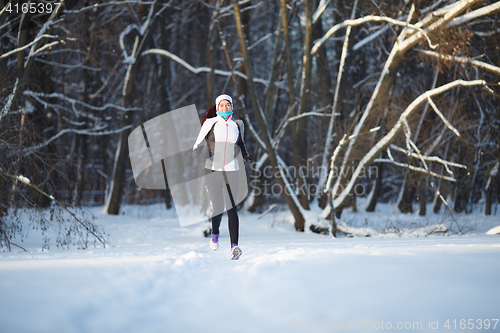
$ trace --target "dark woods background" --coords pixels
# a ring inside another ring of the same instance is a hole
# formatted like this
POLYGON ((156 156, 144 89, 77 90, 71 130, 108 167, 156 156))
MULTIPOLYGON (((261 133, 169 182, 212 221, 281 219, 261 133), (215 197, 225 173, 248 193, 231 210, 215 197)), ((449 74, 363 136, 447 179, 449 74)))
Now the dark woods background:
MULTIPOLYGON (((279 143, 263 167, 280 157, 287 166, 320 166, 337 85, 338 91, 332 146, 327 152, 328 160, 344 133, 349 136, 370 99, 396 39, 404 28, 371 21, 351 28, 341 80, 337 81, 346 29, 341 29, 325 42, 314 56, 304 58, 304 53, 333 26, 351 18, 354 2, 341 0, 239 1, 239 15, 248 55, 242 53, 234 4, 230 0, 184 1, 131 1, 99 2, 88 1, 67 1, 58 11, 17 14, 4 11, 0 17, 0 169, 0 216, 6 214, 9 207, 50 207, 53 203, 50 194, 60 203, 74 206, 107 205, 108 213, 118 214, 121 204, 144 204, 164 202, 169 209, 172 205, 167 191, 142 190, 134 184, 126 144, 130 130, 162 113, 194 103, 201 114, 222 91, 239 98, 234 115, 250 123, 261 137, 265 132, 279 143), (317 114, 289 122, 280 141, 277 133, 286 119, 310 111, 317 114), (248 63, 255 83, 251 84, 241 75, 230 76, 231 69, 248 76, 248 63), (311 17, 323 3, 327 7, 314 23, 311 17), (282 6, 286 8, 286 32, 282 28, 282 6), (30 179, 29 186, 16 177, 21 175, 30 179), (365 39, 381 31, 373 40, 365 39), (155 49, 168 52, 144 52, 155 49), (257 115, 256 104, 263 111, 257 115)), ((408 119, 412 138, 421 151, 468 168, 450 167, 453 175, 448 174, 442 164, 430 162, 432 172, 453 177, 456 181, 445 180, 385 162, 372 162, 379 170, 358 180, 366 189, 362 197, 374 191, 367 209, 374 211, 377 201, 395 201, 402 212, 412 212, 418 201, 421 214, 426 214, 425 203, 434 202, 433 211, 441 210, 441 201, 432 188, 438 188, 455 211, 470 211, 473 203, 486 202, 486 214, 498 199, 498 178, 500 113, 497 84, 500 79, 498 72, 426 55, 419 50, 431 50, 424 38, 400 58, 382 87, 384 94, 376 99, 365 126, 380 129, 367 135, 360 135, 348 162, 355 165, 374 144, 389 131, 409 104, 425 91, 459 79, 467 80, 482 79, 491 84, 489 90, 479 87, 457 87, 433 98, 433 102, 460 134, 456 136, 429 106, 418 108, 408 119)), ((487 14, 457 25, 429 32, 429 39, 439 48, 432 50, 441 54, 474 59, 495 66, 500 65, 500 12, 493 10, 487 14)), ((354 17, 383 16, 405 21, 412 5, 416 8, 411 23, 416 24, 428 13, 457 1, 358 0, 354 17)), ((319 174, 309 173, 303 177, 289 177, 292 188, 310 188, 297 196, 303 209, 308 209, 316 193, 312 184, 319 184, 319 174)), ((262 211, 271 202, 294 203, 283 195, 261 193, 250 205, 250 211, 262 211)), ((266 151, 258 145, 251 131, 247 129, 246 140, 251 154, 257 162, 266 151)), ((406 164, 423 167, 418 159, 393 150, 394 159, 406 164)), ((474 1, 460 15, 491 5, 496 1, 474 1)), ((406 149, 405 138, 401 132, 393 143, 406 149)), ((355 195, 351 195, 349 201, 336 208, 337 212, 347 205, 356 207, 355 195)), ((318 205, 327 206, 327 196, 318 196, 318 205)), ((339 153, 338 164, 342 163, 344 148, 339 153)), ((377 158, 388 159, 385 149, 377 158)), ((10 2, 1 0, 2 9, 10 2)))

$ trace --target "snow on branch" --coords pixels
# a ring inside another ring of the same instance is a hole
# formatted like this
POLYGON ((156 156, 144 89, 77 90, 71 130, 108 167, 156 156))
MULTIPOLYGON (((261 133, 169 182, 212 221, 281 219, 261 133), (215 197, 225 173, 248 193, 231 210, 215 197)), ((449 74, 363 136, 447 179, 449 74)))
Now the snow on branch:
MULTIPOLYGON (((427 23, 432 22, 430 25, 425 28, 425 31, 428 32, 436 31, 440 29, 458 15, 464 11, 475 3, 479 2, 481 0, 460 0, 458 1, 431 13, 425 18, 420 21, 415 26, 420 27, 427 23), (439 19, 435 20, 436 16, 439 19)), ((402 50, 406 50, 410 47, 415 45, 421 38, 423 34, 427 38, 428 38, 423 31, 418 30, 405 39, 398 47, 402 50)))
MULTIPOLYGON (((24 69, 29 68, 33 61, 34 57, 33 57, 36 52, 36 49, 39 44, 41 40, 42 36, 47 36, 54 37, 50 35, 45 35, 45 31, 54 23, 54 18, 59 15, 64 4, 64 0, 61 0, 60 5, 56 7, 56 10, 54 10, 47 21, 43 25, 35 38, 33 43, 30 43, 31 47, 30 51, 27 56, 24 63, 24 69)), ((20 80, 17 76, 13 90, 9 96, 7 97, 7 101, 0 113, 0 120, 9 113, 12 103, 18 92, 20 80)))
POLYGON ((21 182, 26 184, 30 184, 31 183, 30 179, 22 175, 17 175, 19 176, 15 176, 15 179, 21 182))
POLYGON ((486 188, 487 191, 490 188, 492 177, 496 177, 497 176, 500 164, 500 163, 498 160, 495 165, 491 171, 485 188, 486 188))
MULTIPOLYGON (((11 51, 5 53, 0 56, 0 59, 8 57, 10 55, 18 52, 28 48, 35 44, 40 40, 43 38, 58 38, 58 36, 48 35, 49 34, 44 34, 36 38, 31 42, 21 47, 15 49, 11 51)), ((37 52, 41 50, 39 48, 39 50, 37 52)), ((60 42, 55 42, 58 43, 60 42)))
MULTIPOLYGON (((225 7, 222 7, 219 12, 219 18, 227 17, 229 16, 233 16, 234 14, 234 8, 232 4, 225 7)), ((260 1, 255 4, 251 5, 247 6, 240 10, 241 13, 249 10, 258 8, 262 5, 262 1, 260 1)), ((238 1, 238 4, 241 8, 245 3, 249 3, 251 4, 251 0, 245 0, 241 1, 238 1)), ((209 7, 213 8, 213 5, 209 7)))
POLYGON ((311 55, 316 54, 319 49, 333 34, 339 30, 348 26, 357 26, 369 22, 386 22, 391 23, 398 26, 409 28, 416 30, 422 33, 428 41, 429 45, 433 50, 438 46, 433 44, 432 43, 427 34, 423 29, 415 25, 387 17, 381 16, 369 15, 364 17, 356 19, 350 20, 346 20, 341 23, 337 24, 328 30, 326 34, 316 42, 311 50, 311 55))
MULTIPOLYGON (((414 29, 413 33, 407 34, 407 30, 411 29, 411 27, 405 28, 398 37, 385 64, 378 82, 367 105, 354 129, 353 134, 358 135, 372 109, 375 102, 379 97, 380 90, 388 75, 396 57, 404 57, 403 54, 421 40, 427 32, 437 31, 454 18, 469 7, 480 0, 460 0, 428 15, 433 17, 432 22, 425 30, 424 32, 414 29), (440 12, 439 16, 435 16, 436 12, 440 12)), ((354 145, 357 139, 354 139, 349 142, 349 145, 346 151, 341 169, 342 174, 354 145)), ((408 16, 407 23, 411 20, 415 7, 413 3, 408 16)), ((335 183, 332 193, 336 193, 337 189, 340 185, 340 176, 335 183)), ((415 24, 420 28, 423 24, 424 19, 415 24)), ((481 81, 486 89, 490 89, 486 85, 485 81, 481 81)), ((341 199, 344 200, 350 192, 349 192, 341 199)), ((404 123, 401 121, 398 126, 401 127, 404 123)), ((355 179, 351 179, 354 186, 355 179)), ((432 91, 438 92, 439 90, 433 89, 432 91)), ((470 82, 468 81, 460 81, 463 82, 470 82)), ((448 87, 446 85, 442 87, 448 87)))
POLYGON ((315 24, 316 22, 323 13, 327 7, 331 0, 321 0, 317 8, 312 17, 312 24, 315 24))
POLYGON ((7 100, 5 104, 0 113, 0 120, 9 113, 10 109, 12 105, 13 99, 18 89, 19 85, 19 78, 16 78, 16 81, 15 81, 13 90, 9 96, 8 95, 7 100))
POLYGON ((79 104, 89 109, 97 111, 103 111, 109 108, 114 108, 121 111, 125 112, 130 111, 141 111, 141 108, 134 107, 126 108, 118 105, 107 103, 100 107, 94 106, 79 100, 71 98, 60 93, 53 93, 49 94, 38 92, 30 91, 28 90, 23 92, 24 95, 33 97, 37 99, 41 103, 44 105, 48 105, 49 104, 38 97, 53 98, 57 98, 61 100, 64 100, 73 105, 79 104))
MULTIPOLYGON (((86 11, 97 8, 97 7, 118 5, 117 6, 134 4, 139 5, 153 5, 157 2, 155 1, 147 1, 141 2, 143 1, 132 0, 134 1, 117 1, 102 3, 98 3, 75 10, 70 10, 64 9, 62 12, 65 14, 80 14, 86 11)), ((170 4, 166 4, 162 6, 165 7, 169 5, 170 4)))
POLYGON ((46 30, 53 24, 54 24, 54 19, 61 13, 62 9, 65 5, 65 0, 61 0, 56 8, 52 13, 49 18, 43 25, 35 38, 36 42, 32 45, 29 53, 25 61, 24 68, 27 68, 28 62, 29 64, 32 60, 33 56, 37 53, 36 49, 40 40, 39 36, 40 37, 44 35, 46 30))
POLYGON ((452 20, 447 25, 447 27, 451 27, 459 25, 467 22, 482 16, 484 16, 496 13, 496 12, 500 11, 500 1, 497 2, 470 12, 459 17, 457 17, 452 20))
POLYGON ((267 34, 254 43, 250 46, 249 45, 248 50, 250 50, 254 48, 266 40, 270 37, 274 35, 277 35, 277 32, 275 31, 267 34))
POLYGON ((389 30, 389 26, 387 25, 380 29, 356 43, 353 47, 353 51, 356 51, 365 45, 371 42, 376 39, 383 34, 388 30, 389 30))
POLYGON ((267 149, 266 145, 253 126, 248 115, 249 114, 245 112, 244 115, 246 121, 249 128, 249 130, 252 134, 252 136, 254 139, 263 150, 266 151, 267 149))
POLYGON ((373 162, 382 163, 388 163, 401 167, 410 169, 410 170, 422 173, 428 174, 430 173, 433 177, 444 179, 453 182, 457 182, 454 178, 438 174, 434 172, 426 170, 426 169, 419 167, 414 166, 410 164, 395 161, 393 158, 389 159, 382 158, 378 158, 373 161, 373 162))
POLYGON ((435 104, 430 97, 428 97, 428 101, 431 106, 436 113, 450 130, 458 137, 460 137, 460 134, 456 128, 452 126, 449 122, 439 110, 435 104))
MULTIPOLYGON (((349 139, 348 137, 347 139, 347 134, 344 134, 343 138, 341 139, 335 149, 333 154, 332 155, 330 163, 330 171, 326 186, 324 190, 325 194, 331 186, 333 179, 335 171, 335 162, 340 151, 340 150, 343 146, 349 139)), ((335 192, 334 195, 336 194, 335 192)))
MULTIPOLYGON (((136 23, 129 24, 120 34, 119 39, 119 43, 124 59, 122 63, 132 65, 136 62, 135 52, 137 49, 138 39, 136 36, 134 46, 132 54, 130 56, 127 52, 124 40, 125 38, 131 31, 136 30, 140 36, 144 36, 144 34, 147 28, 146 22, 139 27, 136 23)), ((149 21, 149 16, 148 19, 149 21)))
POLYGON ((64 45, 64 41, 58 42, 60 41, 56 41, 51 43, 50 43, 43 46, 34 52, 33 51, 32 56, 34 56, 44 51, 45 50, 51 49, 54 46, 58 44, 63 43, 64 45))
POLYGON ((62 130, 58 133, 47 140, 39 144, 26 148, 22 152, 22 154, 29 154, 36 150, 37 150, 46 146, 63 135, 67 133, 76 133, 81 135, 96 136, 110 135, 114 134, 118 134, 132 127, 132 125, 128 125, 117 130, 105 131, 100 131, 103 127, 91 130, 85 129, 86 130, 73 129, 71 128, 62 130))
MULTIPOLYGON (((387 25, 386 25, 372 34, 368 36, 367 36, 358 42, 353 46, 353 51, 360 49, 360 48, 376 39, 389 30, 389 26, 387 25)), ((433 4, 426 8, 422 9, 421 14, 426 14, 434 9, 441 4, 445 0, 438 0, 440 1, 435 1, 433 4)), ((398 21, 405 20, 407 19, 408 15, 404 15, 397 18, 398 21)), ((421 27, 420 22, 416 24, 419 27, 421 27)))
MULTIPOLYGON (((346 30, 342 49, 336 82, 331 111, 331 117, 329 120, 324 149, 322 153, 321 162, 321 166, 318 185, 321 189, 327 181, 327 173, 328 155, 331 150, 333 143, 333 135, 335 124, 335 116, 337 112, 337 107, 339 100, 340 89, 346 58, 347 58, 349 41, 352 29, 349 25, 346 30)), ((352 20, 355 18, 358 2, 358 0, 355 0, 352 7, 350 19, 352 20)), ((316 197, 316 201, 320 199, 320 194, 318 190, 316 197)), ((335 187, 333 196, 335 196, 338 187, 335 187)), ((331 162, 333 168, 334 162, 331 162)))
MULTIPOLYGON (((194 67, 181 58, 174 54, 166 50, 160 49, 150 49, 145 51, 141 55, 143 56, 149 54, 155 54, 163 56, 169 58, 184 67, 191 72, 195 74, 204 73, 211 73, 211 67, 194 67)), ((214 72, 215 74, 228 77, 232 75, 230 71, 226 71, 215 69, 214 72)), ((258 78, 254 78, 254 82, 260 83, 266 86, 270 83, 266 80, 258 78)), ((239 71, 234 71, 234 74, 246 80, 247 80, 247 76, 239 71)))
POLYGON ((29 179, 23 176, 13 175, 4 171, 0 169, 0 174, 7 177, 11 178, 17 181, 20 181, 29 187, 34 189, 54 202, 59 206, 66 211, 80 224, 100 242, 102 243, 105 248, 106 244, 101 234, 90 225, 86 223, 80 219, 72 212, 67 208, 69 206, 57 200, 51 195, 40 189, 39 186, 36 186, 30 183, 29 179))
MULTIPOLYGON (((287 122, 290 122, 298 119, 303 117, 310 116, 315 116, 330 117, 333 115, 329 114, 328 114, 312 111, 304 113, 303 113, 299 115, 289 118, 287 122)), ((326 109, 328 108, 323 108, 326 109)))
POLYGON ((277 149, 281 140, 285 133, 285 129, 288 124, 288 120, 292 111, 297 107, 298 101, 296 100, 293 105, 288 107, 285 115, 282 119, 280 123, 277 127, 274 134, 274 148, 277 149))
POLYGON ((84 69, 97 72, 98 71, 102 71, 102 68, 93 67, 84 65, 81 63, 74 65, 67 64, 51 61, 46 60, 40 57, 35 57, 35 61, 47 64, 52 66, 65 68, 72 69, 84 69))
POLYGON ((392 143, 401 128, 409 115, 430 97, 441 94, 458 86, 475 86, 479 85, 486 86, 486 81, 482 80, 465 81, 460 79, 431 90, 425 92, 415 99, 405 110, 401 115, 399 119, 387 134, 376 143, 363 157, 354 171, 349 181, 343 190, 334 201, 334 207, 338 207, 342 205, 354 187, 357 181, 359 176, 366 166, 374 160, 376 156, 377 156, 392 143))
POLYGON ((500 33, 500 28, 495 29, 497 30, 486 31, 486 32, 477 31, 473 31, 473 35, 474 34, 481 37, 488 37, 493 35, 496 34, 500 33))
POLYGON ((433 51, 421 50, 417 50, 421 53, 425 55, 440 59, 457 62, 465 64, 469 64, 493 73, 500 75, 500 67, 499 67, 483 62, 469 58, 442 54, 433 51))
MULTIPOLYGON (((449 174, 453 174, 453 173, 449 168, 449 166, 466 169, 468 168, 464 165, 444 160, 437 156, 423 156, 424 160, 433 162, 437 162, 443 164, 446 170, 449 174)), ((390 148, 395 150, 406 154, 409 156, 418 158, 418 155, 414 153, 408 154, 407 150, 404 150, 404 149, 393 144, 392 145, 391 143, 390 148)))
MULTIPOLYGON (((428 175, 432 177, 436 177, 444 179, 449 178, 442 175, 436 176, 436 174, 435 173, 430 171, 420 151, 416 145, 410 139, 410 143, 417 153, 418 157, 421 161, 428 175)), ((439 190, 435 188, 434 180, 432 178, 430 181, 431 188, 439 197, 446 206, 450 212, 451 214, 451 209, 448 204, 446 200, 442 195, 439 190)), ((406 126, 408 126, 408 130, 409 128, 407 122, 405 122, 406 126)), ((430 96, 427 96, 428 99, 430 99, 430 96)), ((455 222, 457 222, 455 218, 455 222)), ((457 180, 452 180, 455 181, 457 180)))

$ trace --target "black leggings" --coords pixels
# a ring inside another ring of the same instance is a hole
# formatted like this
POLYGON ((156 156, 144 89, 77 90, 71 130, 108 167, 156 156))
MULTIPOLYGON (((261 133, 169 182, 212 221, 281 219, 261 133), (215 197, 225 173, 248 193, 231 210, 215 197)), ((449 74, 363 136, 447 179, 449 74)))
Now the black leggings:
MULTIPOLYGON (((238 244, 239 226, 239 219, 233 197, 235 197, 238 192, 239 181, 238 171, 213 171, 214 172, 221 172, 223 177, 225 173, 225 177, 220 178, 224 180, 221 182, 208 182, 207 185, 212 203, 214 212, 224 212, 224 201, 227 212, 230 237, 231 244, 238 244), (231 187, 229 191, 226 181, 230 183, 231 187)), ((219 234, 219 229, 222 217, 222 213, 212 216, 212 232, 215 234, 219 234)))

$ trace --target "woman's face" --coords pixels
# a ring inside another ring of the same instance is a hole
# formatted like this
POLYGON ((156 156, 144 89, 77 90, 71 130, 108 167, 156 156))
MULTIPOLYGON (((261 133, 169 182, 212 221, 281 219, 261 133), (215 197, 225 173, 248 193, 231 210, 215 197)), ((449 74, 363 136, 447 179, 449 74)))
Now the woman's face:
POLYGON ((222 111, 224 112, 232 110, 232 108, 231 103, 227 100, 223 100, 219 103, 218 110, 218 111, 222 111))

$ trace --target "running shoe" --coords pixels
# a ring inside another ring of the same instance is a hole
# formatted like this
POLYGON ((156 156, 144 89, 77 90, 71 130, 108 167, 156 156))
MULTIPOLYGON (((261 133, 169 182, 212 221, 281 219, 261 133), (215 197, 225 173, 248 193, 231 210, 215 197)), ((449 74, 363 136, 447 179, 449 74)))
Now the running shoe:
POLYGON ((237 244, 232 244, 231 252, 232 256, 231 255, 231 260, 238 260, 242 253, 242 251, 238 246, 237 244))
POLYGON ((218 242, 219 234, 215 234, 211 233, 210 248, 215 251, 218 249, 218 242))

